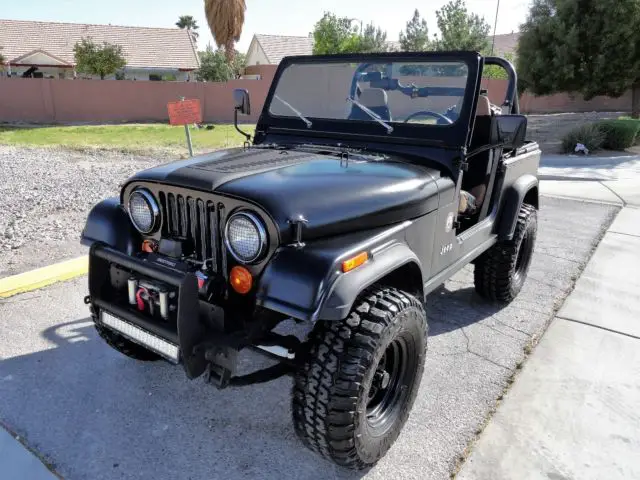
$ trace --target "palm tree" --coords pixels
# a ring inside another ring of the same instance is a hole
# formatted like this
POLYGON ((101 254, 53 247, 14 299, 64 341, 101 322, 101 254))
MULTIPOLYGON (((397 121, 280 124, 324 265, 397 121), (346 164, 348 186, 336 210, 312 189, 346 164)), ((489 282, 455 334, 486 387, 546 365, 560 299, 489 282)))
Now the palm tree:
POLYGON ((199 35, 197 31, 196 31, 199 27, 196 21, 193 16, 188 15, 184 15, 179 17, 179 21, 175 23, 178 28, 189 30, 194 40, 198 40, 197 39, 199 35))
POLYGON ((220 47, 224 47, 226 60, 230 64, 232 64, 235 54, 234 44, 239 40, 242 32, 246 7, 245 0, 205 0, 205 11, 208 23, 216 43, 220 47))

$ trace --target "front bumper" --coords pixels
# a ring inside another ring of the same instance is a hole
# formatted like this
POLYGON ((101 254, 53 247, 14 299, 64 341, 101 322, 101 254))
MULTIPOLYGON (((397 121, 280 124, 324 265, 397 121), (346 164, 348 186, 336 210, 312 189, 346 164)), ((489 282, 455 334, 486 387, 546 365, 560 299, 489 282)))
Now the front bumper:
MULTIPOLYGON (((89 296, 87 300, 93 307, 95 321, 154 351, 159 349, 149 344, 154 337, 167 344, 163 346, 169 349, 171 345, 177 347, 174 363, 182 364, 188 378, 196 378, 204 373, 208 363, 200 345, 215 333, 200 320, 200 304, 197 278, 195 273, 163 266, 130 256, 102 244, 94 243, 91 247, 89 257, 89 296), (159 281, 174 288, 176 293, 176 311, 175 324, 162 324, 137 311, 129 305, 115 300, 110 276, 112 264, 133 274, 159 281), (108 313, 107 321, 103 320, 102 312, 108 313)), ((162 355, 173 362, 173 355, 162 355)))

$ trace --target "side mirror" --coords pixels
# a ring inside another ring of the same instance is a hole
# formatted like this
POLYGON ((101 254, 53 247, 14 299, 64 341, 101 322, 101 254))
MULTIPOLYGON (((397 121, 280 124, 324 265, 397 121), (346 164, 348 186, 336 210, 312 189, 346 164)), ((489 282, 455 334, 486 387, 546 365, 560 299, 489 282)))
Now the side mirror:
POLYGON ((235 89, 233 93, 234 99, 234 107, 236 111, 242 114, 247 115, 251 113, 249 92, 245 89, 235 89))
POLYGON ((497 129, 496 135, 497 135, 496 143, 502 145, 506 148, 515 150, 521 147, 525 142, 527 122, 527 118, 522 115, 498 115, 494 117, 496 119, 497 129))

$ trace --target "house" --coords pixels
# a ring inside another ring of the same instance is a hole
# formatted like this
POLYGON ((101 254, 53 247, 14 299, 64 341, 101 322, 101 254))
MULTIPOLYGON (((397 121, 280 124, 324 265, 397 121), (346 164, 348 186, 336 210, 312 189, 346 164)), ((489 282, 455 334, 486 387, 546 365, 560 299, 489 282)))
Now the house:
MULTIPOLYGON (((313 50, 313 36, 289 36, 275 35, 255 34, 252 39, 247 54, 247 67, 266 65, 278 65, 283 57, 293 55, 311 55, 313 50)), ((495 36, 494 54, 498 55, 513 55, 515 58, 515 52, 519 36, 519 32, 513 32, 509 34, 495 36)), ((401 51, 400 43, 396 41, 387 41, 389 50, 396 51, 401 51)), ((259 71, 254 68, 249 71, 259 71)))
POLYGON ((515 60, 520 32, 513 32, 509 34, 494 35, 495 37, 490 38, 490 43, 492 40, 494 51, 494 55, 501 56, 512 57, 513 60, 515 60))
MULTIPOLYGON (((87 78, 92 76, 75 73, 74 45, 83 39, 90 39, 97 44, 106 43, 121 45, 127 64, 121 73, 126 79, 137 80, 171 80, 186 81, 194 79, 194 71, 199 68, 199 59, 193 38, 188 31, 176 28, 158 28, 32 21, 6 20, 0 19, 0 52, 5 59, 4 72, 12 77, 25 75, 49 78, 87 78)), ((107 78, 114 79, 115 74, 107 78)))
MULTIPOLYGON (((247 52, 247 66, 268 65, 278 65, 283 57, 294 55, 312 55, 314 40, 312 34, 308 36, 291 36, 275 35, 255 34, 252 39, 247 52)), ((400 50, 399 42, 389 41, 387 43, 389 50, 400 50)))

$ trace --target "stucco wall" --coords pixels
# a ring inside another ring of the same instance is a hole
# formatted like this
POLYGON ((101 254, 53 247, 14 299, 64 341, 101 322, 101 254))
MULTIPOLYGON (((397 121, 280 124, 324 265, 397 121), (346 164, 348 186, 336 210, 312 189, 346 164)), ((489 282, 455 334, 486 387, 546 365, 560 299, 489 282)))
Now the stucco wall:
MULTIPOLYGON (((252 115, 243 120, 255 121, 260 113, 273 76, 274 66, 268 66, 261 80, 234 80, 222 83, 180 82, 74 80, 0 78, 0 122, 68 123, 81 122, 163 122, 168 120, 166 104, 182 96, 201 100, 205 122, 230 122, 233 118, 233 99, 232 92, 234 88, 245 88, 251 93, 252 115)), ((580 96, 571 96, 566 94, 538 97, 526 94, 521 97, 520 103, 523 113, 552 113, 598 111, 630 111, 632 94, 628 93, 619 98, 598 97, 587 102, 580 96)), ((489 97, 494 103, 502 104, 507 81, 499 80, 484 80, 483 84, 489 91, 489 97)), ((306 79, 309 95, 299 97, 298 102, 311 101, 314 93, 313 79, 306 79)), ((403 113, 396 110, 395 115, 403 113)))
POLYGON ((257 65, 267 65, 270 63, 265 54, 264 51, 254 37, 250 46, 247 53, 246 60, 248 66, 257 65))
POLYGON ((222 83, 176 82, 73 80, 0 78, 0 122, 66 123, 83 122, 92 123, 105 122, 168 122, 167 103, 182 97, 200 99, 205 122, 229 122, 233 120, 233 88, 246 88, 251 95, 252 115, 242 119, 248 121, 257 121, 270 81, 258 80, 234 80, 222 83))

